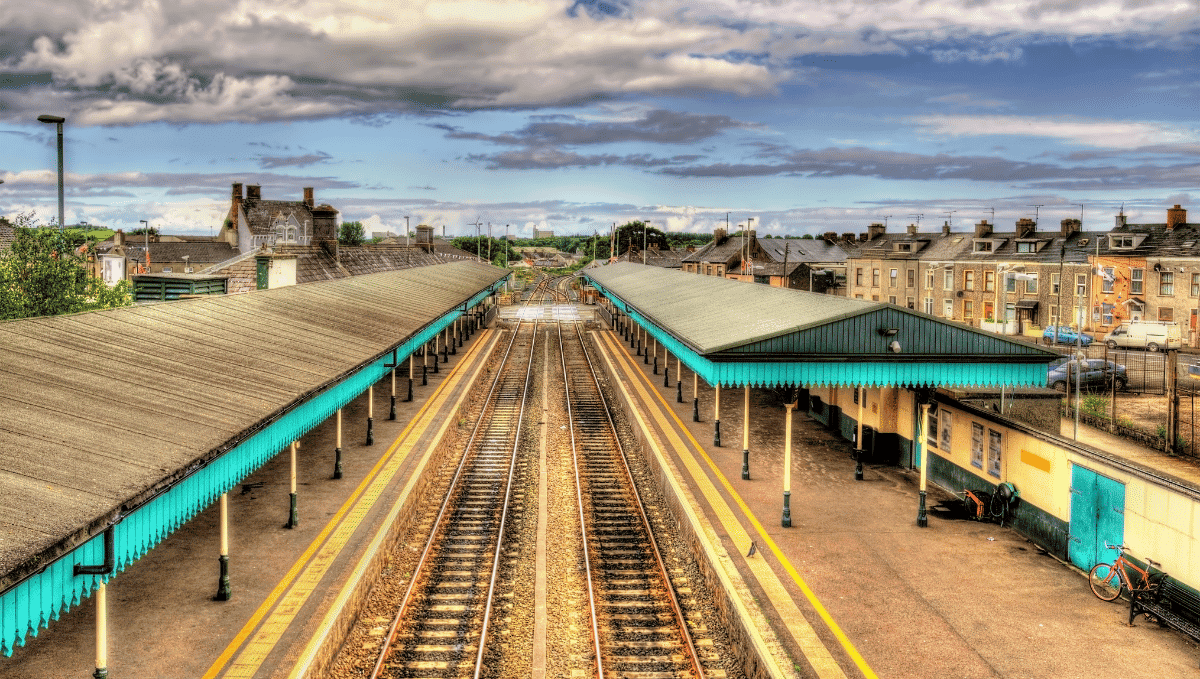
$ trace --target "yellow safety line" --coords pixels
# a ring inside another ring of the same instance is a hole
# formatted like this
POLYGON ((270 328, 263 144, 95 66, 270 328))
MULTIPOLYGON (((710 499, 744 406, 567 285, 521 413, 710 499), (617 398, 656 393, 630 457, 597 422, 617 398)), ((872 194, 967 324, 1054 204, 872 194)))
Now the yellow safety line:
MULTIPOLYGON (((664 422, 660 413, 666 413, 678 425, 678 429, 689 439, 694 449, 702 456, 726 490, 735 501, 761 537, 857 666, 867 679, 878 679, 876 675, 781 550, 716 465, 656 389, 650 387, 649 392, 655 395, 663 409, 652 413, 661 424, 666 424, 666 433, 673 443, 677 443, 679 452, 690 452, 674 434, 674 428, 664 422)), ((734 521, 735 531, 726 522, 724 512, 728 512, 728 506, 696 463, 692 455, 685 456, 681 454, 681 458, 733 538, 735 533, 744 539, 742 543, 735 542, 740 552, 749 548, 749 537, 744 532, 739 522, 734 521)), ((647 391, 640 384, 649 384, 648 379, 636 366, 631 372, 639 378, 635 385, 643 396, 647 391)), ((623 346, 619 344, 621 351, 619 355, 627 362, 628 355, 623 346)), ((615 342, 609 333, 604 333, 605 339, 611 347, 615 342)), ((773 571, 769 571, 771 580, 782 588, 773 571)), ((743 558, 752 569, 758 562, 743 558)), ((771 588, 760 579, 760 583, 769 593, 771 588)), ((829 651, 821 644, 820 651, 827 656, 829 651)), ((797 642, 804 648, 807 643, 796 637, 797 642)), ((784 594, 794 607, 789 595, 784 594)))
MULTIPOLYGON (((389 461, 404 438, 410 433, 417 422, 452 382, 457 382, 458 374, 452 373, 451 378, 442 382, 413 419, 397 437, 344 503, 284 576, 201 679, 215 679, 263 618, 270 611, 331 533, 336 529, 345 515, 352 509, 359 498, 389 461)), ((465 365, 470 359, 471 353, 484 343, 478 341, 459 365, 465 365)))
MULTIPOLYGON (((428 451, 422 461, 410 476, 402 491, 397 495, 385 520, 355 566, 351 576, 347 578, 337 596, 303 650, 289 675, 291 679, 306 676, 329 633, 337 623, 341 611, 355 594, 371 562, 385 543, 390 527, 394 524, 415 487, 430 456, 428 451)), ((430 453, 443 436, 454 418, 444 418, 441 426, 432 440, 435 444, 430 447, 430 453)), ((479 345, 489 344, 486 353, 490 353, 496 338, 481 335, 479 345)), ((462 402, 468 394, 464 392, 457 403, 462 402)), ((436 416, 436 411, 431 411, 430 417, 436 416)), ((464 366, 469 362, 465 360, 459 365, 464 366)))

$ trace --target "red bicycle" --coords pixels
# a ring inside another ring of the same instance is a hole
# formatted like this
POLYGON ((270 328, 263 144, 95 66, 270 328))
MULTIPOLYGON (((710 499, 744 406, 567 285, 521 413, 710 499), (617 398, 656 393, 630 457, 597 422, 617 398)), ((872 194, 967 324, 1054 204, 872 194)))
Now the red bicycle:
POLYGON ((1096 564, 1089 573, 1089 584, 1094 595, 1103 601, 1113 601, 1119 597, 1123 589, 1129 591, 1131 595, 1142 593, 1148 593, 1153 597, 1166 573, 1162 571, 1159 563, 1147 558, 1148 568, 1144 570, 1125 558, 1126 545, 1111 545, 1105 542, 1105 548, 1118 550, 1118 556, 1114 564, 1102 563, 1096 564))

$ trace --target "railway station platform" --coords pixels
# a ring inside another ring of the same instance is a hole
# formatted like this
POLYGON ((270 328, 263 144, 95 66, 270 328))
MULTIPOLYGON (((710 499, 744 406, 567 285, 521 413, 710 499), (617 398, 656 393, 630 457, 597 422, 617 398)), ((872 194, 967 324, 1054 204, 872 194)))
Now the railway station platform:
MULTIPOLYGON (((336 606, 347 582, 353 580, 395 510, 412 485, 437 438, 453 423, 453 414, 466 397, 497 337, 495 330, 477 332, 433 372, 431 355, 427 386, 422 386, 418 368, 413 402, 404 402, 405 381, 396 404, 397 418, 389 421, 390 383, 386 377, 374 388, 374 445, 365 445, 367 406, 365 393, 346 406, 343 415, 343 478, 332 480, 335 423, 332 417, 301 438, 298 460, 300 525, 288 530, 290 469, 288 455, 278 455, 229 492, 231 601, 213 601, 217 585, 218 507, 207 508, 135 563, 108 586, 108 676, 114 679, 196 679, 202 677, 286 677, 314 637, 320 636, 327 612, 336 606)), ((82 678, 91 676, 95 668, 95 597, 89 597, 8 657, 0 657, 0 679, 82 678)))
POLYGON ((785 654, 779 665, 799 677, 982 678, 1123 676, 1149 678, 1195 676, 1199 650, 1184 635, 1141 621, 1130 629, 1127 604, 1101 602, 1090 593, 1085 573, 1050 556, 1010 528, 967 520, 950 510, 956 498, 936 486, 930 486, 928 528, 917 527, 919 472, 894 466, 867 466, 863 481, 855 481, 851 444, 806 414, 793 412, 790 528, 781 527, 784 405, 782 392, 754 388, 750 403, 750 480, 742 480, 742 394, 722 404, 723 447, 713 446, 713 391, 700 380, 699 403, 702 422, 692 422, 691 371, 676 376, 674 359, 669 387, 615 332, 596 333, 646 441, 668 459, 714 538, 749 591, 746 605, 769 620, 767 633, 785 654), (682 376, 686 403, 677 403, 675 382, 682 376))
MULTIPOLYGON (((849 444, 803 413, 793 413, 791 528, 781 528, 784 403, 773 390, 754 389, 751 396, 750 480, 741 480, 742 398, 729 398, 723 411, 725 447, 712 446, 713 391, 700 384, 700 423, 692 422, 692 403, 676 403, 674 382, 681 377, 687 394, 693 373, 673 374, 669 388, 614 332, 593 332, 647 443, 661 452, 744 588, 742 605, 763 615, 763 634, 778 651, 784 676, 925 678, 1125 676, 1150 678, 1196 676, 1197 649, 1179 634, 1142 623, 1132 630, 1124 624, 1128 609, 1094 599, 1079 571, 1052 558, 1008 528, 956 519, 945 508, 954 497, 931 486, 929 528, 917 528, 917 473, 896 467, 867 467, 864 480, 855 482, 849 444)), ((388 389, 375 388, 375 445, 364 445, 367 403, 361 396, 344 408, 344 478, 330 479, 335 431, 330 420, 300 440, 300 526, 287 530, 289 475, 287 456, 279 455, 230 493, 232 601, 213 602, 217 509, 202 512, 109 585, 109 677, 288 677, 305 658, 386 526, 400 498, 422 472, 422 462, 475 382, 499 333, 479 332, 419 387, 412 403, 397 402, 397 420, 387 420, 388 389)), ((91 676, 93 668, 94 609, 89 598, 0 663, 0 679, 91 676)), ((544 312, 541 318, 592 318, 585 308, 544 312)))

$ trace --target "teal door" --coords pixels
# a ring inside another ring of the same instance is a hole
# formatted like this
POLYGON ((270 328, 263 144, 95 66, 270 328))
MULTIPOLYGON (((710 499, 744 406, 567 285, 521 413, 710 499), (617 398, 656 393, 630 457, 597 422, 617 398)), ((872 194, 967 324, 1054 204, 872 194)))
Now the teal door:
POLYGON ((1125 485, 1098 474, 1086 468, 1073 464, 1072 471, 1070 532, 1068 549, 1070 561, 1083 570, 1089 570, 1097 563, 1115 561, 1118 552, 1106 548, 1104 543, 1119 544, 1123 543, 1124 525, 1125 485))

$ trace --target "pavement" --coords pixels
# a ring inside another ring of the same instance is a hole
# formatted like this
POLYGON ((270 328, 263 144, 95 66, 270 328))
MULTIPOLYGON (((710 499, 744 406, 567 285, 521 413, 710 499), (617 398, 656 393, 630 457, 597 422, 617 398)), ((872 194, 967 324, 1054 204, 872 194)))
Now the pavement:
MULTIPOLYGON (((659 440, 683 442, 667 446, 678 469, 744 579, 790 655, 796 677, 837 676, 822 665, 825 654, 833 658, 844 676, 924 679, 934 677, 1075 678, 1112 676, 1153 678, 1199 676, 1200 651, 1185 636, 1141 621, 1128 628, 1126 606, 1094 598, 1081 571, 1054 558, 1009 528, 964 519, 952 494, 931 485, 929 527, 916 526, 919 473, 889 466, 867 467, 863 481, 855 481, 849 443, 804 414, 793 414, 790 529, 781 527, 784 405, 782 392, 758 388, 751 393, 750 480, 742 480, 742 392, 726 388, 722 400, 722 447, 713 446, 712 390, 700 385, 700 423, 692 422, 692 373, 683 367, 684 404, 676 403, 675 375, 669 388, 637 356, 631 360, 649 397, 638 398, 641 411, 662 410, 663 418, 647 417, 659 440), (797 629, 812 628, 824 649, 815 653, 797 629), (743 535, 756 540, 756 556, 747 557, 743 535), (772 581, 782 582, 788 602, 779 601, 772 581), (772 576, 762 579, 762 565, 768 565, 772 576), (722 523, 732 513, 737 524, 722 523)), ((611 344, 620 344, 620 337, 607 332, 611 344)))

